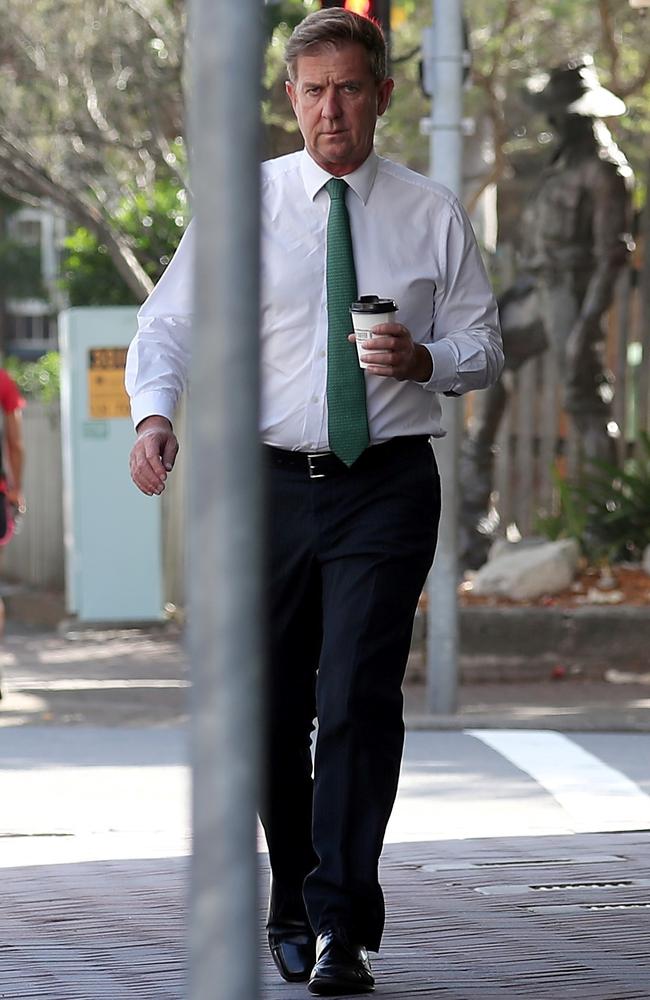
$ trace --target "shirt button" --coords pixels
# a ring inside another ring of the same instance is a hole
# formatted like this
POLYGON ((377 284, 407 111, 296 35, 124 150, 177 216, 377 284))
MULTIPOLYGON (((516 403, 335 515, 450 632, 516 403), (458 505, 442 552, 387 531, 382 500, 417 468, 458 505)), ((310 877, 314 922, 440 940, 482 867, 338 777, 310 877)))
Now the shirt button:
POLYGON ((325 358, 326 356, 326 351, 322 350, 319 355, 321 358, 325 358))
POLYGON ((312 402, 313 404, 317 404, 319 401, 319 397, 317 396, 313 396, 312 398, 312 402))

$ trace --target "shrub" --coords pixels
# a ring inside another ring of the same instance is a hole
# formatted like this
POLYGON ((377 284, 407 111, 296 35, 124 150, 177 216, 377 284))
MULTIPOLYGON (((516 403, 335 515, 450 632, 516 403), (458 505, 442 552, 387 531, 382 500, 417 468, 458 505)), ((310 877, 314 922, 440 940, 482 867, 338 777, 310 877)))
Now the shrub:
POLYGON ((646 546, 650 545, 650 436, 643 431, 640 436, 640 455, 621 466, 594 460, 588 466, 579 484, 564 481, 554 469, 554 480, 557 492, 558 503, 557 512, 537 518, 537 529, 550 538, 573 537, 578 541, 586 558, 594 564, 640 559, 646 546))
POLYGON ((58 352, 51 351, 34 361, 23 361, 13 356, 6 357, 3 366, 16 382, 25 397, 45 402, 51 402, 59 399, 60 387, 60 356, 58 352))

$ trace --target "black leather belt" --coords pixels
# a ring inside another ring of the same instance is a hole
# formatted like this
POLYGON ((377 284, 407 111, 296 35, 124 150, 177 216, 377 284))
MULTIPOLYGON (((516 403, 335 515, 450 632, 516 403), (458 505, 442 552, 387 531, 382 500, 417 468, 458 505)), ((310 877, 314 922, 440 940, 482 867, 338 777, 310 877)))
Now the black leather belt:
POLYGON ((415 446, 422 447, 423 442, 429 442, 429 437, 424 435, 393 438, 387 442, 369 447, 362 454, 352 467, 348 467, 333 452, 309 453, 287 450, 265 445, 264 451, 271 465, 277 468, 284 468, 302 472, 310 479, 321 479, 344 475, 356 469, 369 468, 377 462, 393 453, 415 446))

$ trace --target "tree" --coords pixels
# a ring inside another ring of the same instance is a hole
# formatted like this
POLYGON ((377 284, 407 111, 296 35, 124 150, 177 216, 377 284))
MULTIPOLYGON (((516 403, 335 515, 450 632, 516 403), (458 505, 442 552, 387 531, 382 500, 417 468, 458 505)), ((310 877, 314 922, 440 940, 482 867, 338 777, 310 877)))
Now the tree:
MULTIPOLYGON (((0 61, 0 191, 25 202, 55 202, 104 249, 136 302, 145 297, 164 264, 157 241, 139 241, 137 233, 125 223, 125 207, 131 204, 136 219, 140 200, 155 204, 157 186, 183 188, 186 182, 185 123, 182 77, 185 40, 185 0, 30 0, 4 0, 0 61)), ((650 20, 624 0, 549 0, 535 4, 524 0, 465 0, 473 60, 472 83, 466 94, 467 114, 489 120, 494 137, 495 159, 492 171, 469 196, 475 200, 486 184, 507 178, 518 158, 539 152, 550 137, 541 121, 534 122, 518 96, 526 76, 587 52, 593 53, 603 81, 628 102, 629 114, 616 125, 616 134, 638 174, 645 170, 650 113, 650 20)), ((398 83, 390 113, 379 123, 379 150, 425 172, 428 164, 428 140, 420 134, 420 120, 430 112, 419 85, 421 30, 431 17, 431 5, 423 0, 392 0, 393 72, 398 83)), ((296 22, 319 4, 290 0, 261 7, 260 16, 266 17, 268 44, 263 97, 263 117, 266 124, 266 155, 277 155, 299 147, 301 142, 284 90, 283 45, 296 22)))
POLYGON ((180 0, 32 0, 5 0, 3 7, 3 34, 0 47, 0 186, 6 194, 26 202, 54 202, 98 239, 136 299, 141 300, 153 286, 146 254, 138 253, 133 237, 120 226, 118 209, 126 200, 152 193, 157 182, 175 179, 178 185, 185 183, 183 88, 181 79, 184 38, 184 3, 180 0))
MULTIPOLYGON (((124 198, 111 220, 115 228, 127 238, 154 284, 168 263, 179 241, 186 223, 186 191, 173 181, 156 181, 152 190, 124 198)), ((137 304, 138 298, 116 270, 105 246, 96 235, 84 227, 79 227, 64 241, 65 253, 62 265, 61 285, 71 306, 137 304)))
POLYGON ((647 151, 644 147, 650 127, 648 112, 650 105, 650 18, 630 7, 629 0, 563 0, 534 4, 521 0, 467 0, 466 7, 471 30, 473 92, 468 95, 468 103, 473 113, 486 115, 491 123, 495 141, 495 159, 492 171, 473 194, 474 200, 486 184, 497 182, 509 174, 516 156, 536 154, 549 140, 548 127, 542 119, 533 117, 520 97, 526 78, 570 60, 592 54, 602 82, 628 103, 628 115, 615 125, 616 135, 638 174, 645 170, 647 151))

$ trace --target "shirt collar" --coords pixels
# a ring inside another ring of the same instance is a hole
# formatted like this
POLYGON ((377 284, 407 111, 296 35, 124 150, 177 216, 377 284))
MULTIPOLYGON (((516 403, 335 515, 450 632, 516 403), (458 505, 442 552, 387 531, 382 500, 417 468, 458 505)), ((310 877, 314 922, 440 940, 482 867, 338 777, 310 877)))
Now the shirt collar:
MULTIPOLYGON (((361 166, 343 178, 359 198, 366 204, 373 186, 377 172, 378 164, 378 157, 374 148, 361 166)), ((313 160, 305 148, 301 155, 300 167, 303 183, 309 198, 313 201, 318 193, 332 177, 313 160)))

